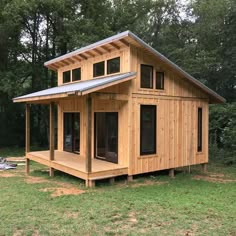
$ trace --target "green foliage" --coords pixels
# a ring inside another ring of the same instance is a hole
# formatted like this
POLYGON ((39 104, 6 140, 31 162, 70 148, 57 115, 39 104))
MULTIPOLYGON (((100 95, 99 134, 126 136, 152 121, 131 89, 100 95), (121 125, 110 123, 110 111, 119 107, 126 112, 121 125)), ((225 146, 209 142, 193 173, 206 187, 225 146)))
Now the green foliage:
POLYGON ((212 158, 215 158, 223 161, 227 164, 236 164, 236 102, 231 104, 219 105, 212 105, 210 108, 210 153, 212 158))
MULTIPOLYGON (((182 1, 166 0, 93 0, 89 1, 85 0, 1 0, 0 5, 0 129, 0 145, 24 145, 24 105, 12 104, 12 97, 51 87, 56 85, 56 73, 47 70, 43 65, 45 61, 78 48, 97 41, 106 37, 125 30, 131 30, 152 46, 164 54, 202 82, 226 98, 228 102, 234 103, 236 99, 236 2, 232 0, 195 0, 183 5, 182 1)), ((213 106, 211 110, 210 129, 211 143, 224 154, 219 156, 235 157, 235 138, 234 131, 235 117, 231 113, 235 110, 229 105, 224 106, 213 106)), ((31 130, 33 139, 31 143, 39 145, 47 145, 48 139, 48 109, 43 106, 32 106, 31 130)))

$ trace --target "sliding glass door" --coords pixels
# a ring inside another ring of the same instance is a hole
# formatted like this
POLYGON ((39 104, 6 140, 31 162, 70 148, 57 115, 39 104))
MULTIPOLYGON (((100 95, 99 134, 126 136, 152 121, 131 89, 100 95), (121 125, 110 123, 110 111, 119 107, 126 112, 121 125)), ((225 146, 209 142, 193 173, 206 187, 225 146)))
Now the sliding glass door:
POLYGON ((101 159, 111 162, 116 163, 118 163, 118 113, 116 112, 98 112, 96 113, 95 114, 95 157, 101 159))
POLYGON ((78 113, 64 113, 64 151, 79 153, 80 151, 80 114, 78 113))

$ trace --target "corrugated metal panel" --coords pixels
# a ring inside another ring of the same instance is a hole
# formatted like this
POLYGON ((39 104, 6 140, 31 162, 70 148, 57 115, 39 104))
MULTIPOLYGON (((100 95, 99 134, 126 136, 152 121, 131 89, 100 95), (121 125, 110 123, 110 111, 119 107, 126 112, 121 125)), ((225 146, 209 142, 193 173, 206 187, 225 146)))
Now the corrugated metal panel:
POLYGON ((60 86, 47 89, 22 96, 14 98, 13 100, 16 101, 20 99, 25 99, 29 98, 46 96, 58 94, 69 93, 76 92, 81 93, 88 90, 102 86, 111 84, 112 83, 118 81, 122 82, 124 80, 130 77, 132 77, 136 75, 136 73, 134 72, 130 72, 126 73, 117 75, 109 76, 101 78, 83 81, 80 81, 76 83, 73 83, 60 86))

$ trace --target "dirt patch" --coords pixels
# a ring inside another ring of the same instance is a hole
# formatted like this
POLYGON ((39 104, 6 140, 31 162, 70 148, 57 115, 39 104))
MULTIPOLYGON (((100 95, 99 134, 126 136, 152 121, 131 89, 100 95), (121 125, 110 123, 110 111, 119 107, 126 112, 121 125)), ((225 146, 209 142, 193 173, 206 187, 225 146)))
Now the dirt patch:
POLYGON ((25 157, 7 157, 6 160, 8 162, 18 162, 16 163, 21 162, 25 162, 25 157))
POLYGON ((210 172, 208 176, 218 178, 223 178, 226 176, 224 174, 218 173, 211 173, 210 175, 210 172))
POLYGON ((129 221, 132 223, 137 223, 138 222, 136 218, 136 214, 134 212, 130 212, 129 215, 129 221))
POLYGON ((66 218, 73 219, 74 219, 78 218, 79 213, 77 212, 69 212, 65 214, 66 216, 66 218))
POLYGON ((194 176, 193 179, 198 180, 202 180, 210 182, 219 183, 225 183, 236 182, 236 180, 223 178, 221 178, 225 176, 224 175, 218 174, 217 175, 213 174, 213 175, 206 176, 202 176, 198 175, 194 176))
POLYGON ((53 187, 51 188, 45 188, 40 190, 40 191, 45 192, 51 192, 51 196, 54 197, 56 197, 66 195, 78 195, 83 193, 86 191, 77 188, 69 187, 71 188, 57 187, 53 187))
POLYGON ((23 234, 23 230, 15 230, 15 233, 14 231, 13 236, 22 236, 23 234))
POLYGON ((0 177, 7 178, 14 177, 16 177, 19 176, 13 173, 8 173, 1 171, 0 173, 0 177))
POLYGON ((147 180, 145 181, 140 183, 136 182, 138 183, 133 182, 131 185, 131 187, 137 187, 151 185, 160 185, 168 183, 169 182, 164 181, 160 182, 161 181, 155 181, 147 180))
MULTIPOLYGON (((25 235, 23 232, 23 230, 15 230, 15 233, 14 231, 13 236, 21 236, 25 235)), ((40 235, 38 230, 34 230, 33 234, 31 235, 34 236, 39 236, 40 235)))
POLYGON ((40 177, 28 176, 27 177, 25 180, 26 183, 31 184, 46 183, 50 182, 49 181, 45 179, 40 177))

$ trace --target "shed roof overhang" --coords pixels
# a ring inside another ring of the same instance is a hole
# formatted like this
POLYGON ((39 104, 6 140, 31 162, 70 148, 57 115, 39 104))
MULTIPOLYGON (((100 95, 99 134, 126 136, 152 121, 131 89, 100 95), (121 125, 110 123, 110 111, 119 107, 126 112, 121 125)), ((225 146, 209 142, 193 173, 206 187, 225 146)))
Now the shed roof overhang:
POLYGON ((113 36, 81 48, 56 58, 48 61, 43 64, 50 69, 57 71, 61 67, 69 65, 72 63, 80 62, 99 55, 115 50, 119 50, 125 47, 132 45, 143 50, 157 58, 163 63, 167 65, 168 67, 172 69, 181 77, 185 78, 191 82, 196 88, 200 89, 206 93, 209 97, 209 103, 224 103, 226 100, 221 96, 203 84, 198 80, 193 77, 163 55, 157 51, 138 37, 130 31, 126 31, 113 36))
POLYGON ((108 76, 96 79, 87 80, 69 84, 59 86, 36 92, 22 96, 14 98, 13 101, 16 102, 31 102, 31 103, 50 100, 55 99, 59 99, 71 96, 71 95, 82 96, 90 93, 95 92, 108 87, 119 84, 120 83, 128 81, 134 78, 135 78, 136 74, 135 72, 127 72, 129 73, 125 73, 116 75, 108 76))

